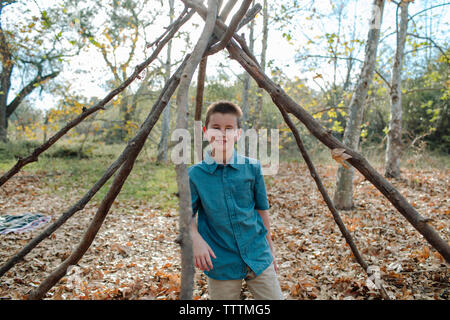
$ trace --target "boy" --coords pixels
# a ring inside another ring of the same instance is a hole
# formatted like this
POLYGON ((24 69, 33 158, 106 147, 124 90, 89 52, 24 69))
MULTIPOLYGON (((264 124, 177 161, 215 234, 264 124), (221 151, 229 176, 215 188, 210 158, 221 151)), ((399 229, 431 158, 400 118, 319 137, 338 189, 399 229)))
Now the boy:
POLYGON ((234 145, 240 138, 242 131, 240 127, 240 118, 243 114, 239 106, 227 101, 220 101, 208 106, 203 131, 211 147, 211 151, 206 154, 204 160, 188 168, 191 189, 193 213, 192 234, 195 266, 204 271, 208 278, 208 287, 210 298, 214 300, 239 300, 243 278, 247 284, 255 299, 283 299, 276 272, 277 272, 270 232, 270 223, 268 214, 269 204, 267 198, 265 185, 259 161, 237 154, 234 145), (198 227, 195 217, 198 210, 198 227))

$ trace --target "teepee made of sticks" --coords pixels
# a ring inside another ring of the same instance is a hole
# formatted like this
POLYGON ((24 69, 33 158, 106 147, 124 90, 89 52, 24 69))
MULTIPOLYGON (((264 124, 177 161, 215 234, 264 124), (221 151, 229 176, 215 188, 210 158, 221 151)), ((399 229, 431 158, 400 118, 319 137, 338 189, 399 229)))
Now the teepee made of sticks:
MULTIPOLYGON (((29 294, 28 299, 43 299, 46 294, 66 273, 70 265, 76 265, 89 248, 132 169, 136 159, 143 147, 148 136, 177 88, 177 128, 187 129, 187 121, 189 113, 188 102, 188 90, 195 71, 200 64, 199 79, 203 83, 207 57, 220 51, 226 49, 230 58, 236 60, 255 81, 263 89, 269 94, 281 113, 286 123, 293 133, 300 151, 316 184, 356 260, 369 277, 373 276, 373 271, 364 260, 323 185, 303 144, 298 131, 291 119, 289 113, 301 121, 313 136, 330 149, 339 160, 346 161, 357 170, 381 192, 429 243, 443 256, 446 261, 450 263, 450 245, 428 224, 429 220, 416 211, 391 183, 376 171, 362 155, 343 144, 324 128, 306 111, 291 98, 263 72, 258 62, 247 47, 244 37, 237 34, 238 30, 251 21, 262 8, 258 3, 250 9, 252 0, 243 0, 239 8, 232 18, 228 26, 223 22, 237 1, 228 0, 219 15, 219 0, 207 0, 207 7, 197 0, 181 0, 185 5, 183 12, 152 45, 155 49, 152 55, 145 61, 137 66, 132 75, 93 107, 85 108, 83 112, 26 157, 18 159, 17 163, 0 178, 0 187, 29 163, 37 161, 38 157, 69 131, 85 119, 101 109, 135 80, 157 57, 163 48, 185 23, 197 12, 205 21, 204 28, 191 54, 187 55, 176 71, 168 80, 144 122, 118 158, 107 168, 103 175, 81 199, 68 209, 52 224, 32 240, 0 267, 0 278, 43 240, 47 238, 77 212, 83 209, 101 187, 117 172, 107 193, 101 202, 95 215, 79 243, 72 252, 41 284, 29 294)), ((192 299, 194 271, 191 231, 192 213, 191 198, 186 164, 177 164, 175 168, 179 193, 179 236, 177 240, 181 247, 181 284, 180 299, 192 299)), ((379 280, 376 284, 383 298, 390 299, 379 280)), ((201 97, 196 104, 196 119, 201 113, 201 97)), ((199 82, 197 96, 202 97, 203 84, 199 82)), ((385 0, 374 0, 374 6, 379 2, 385 0)))

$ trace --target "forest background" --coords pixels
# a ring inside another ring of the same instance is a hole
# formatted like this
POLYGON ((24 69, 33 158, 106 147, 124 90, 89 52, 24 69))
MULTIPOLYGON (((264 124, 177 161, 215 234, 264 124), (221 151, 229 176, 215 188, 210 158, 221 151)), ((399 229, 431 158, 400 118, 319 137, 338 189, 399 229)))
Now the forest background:
MULTIPOLYGON (((0 16, 0 45, 2 61, 0 103, 1 116, 0 171, 7 171, 19 157, 25 156, 89 107, 94 105, 132 74, 136 66, 150 56, 155 46, 154 41, 183 9, 182 1, 135 0, 109 1, 87 0, 29 1, 1 1, 0 16)), ((363 63, 371 10, 371 1, 294 1, 261 2, 263 9, 254 21, 242 29, 250 48, 268 75, 336 137, 342 140, 350 111, 349 106, 363 63)), ((448 101, 450 52, 448 45, 450 6, 446 1, 409 1, 408 22, 401 75, 402 142, 401 169, 407 186, 416 185, 424 180, 420 170, 438 170, 441 184, 448 185, 450 134, 448 101)), ((101 173, 106 164, 116 157, 134 135, 161 91, 168 77, 191 49, 203 25, 203 21, 195 15, 140 77, 101 110, 70 131, 42 156, 40 161, 27 166, 26 172, 42 176, 43 192, 53 192, 68 202, 84 193, 101 173)), ((234 101, 248 112, 247 128, 276 128, 280 130, 280 160, 288 166, 301 161, 294 138, 271 99, 224 51, 208 59, 203 105, 222 99, 234 101)), ((386 1, 374 73, 364 105, 363 118, 360 128, 360 151, 383 173, 385 165, 385 154, 391 114, 391 83, 400 17, 398 1, 386 1)), ((175 95, 166 111, 151 132, 135 171, 119 197, 119 201, 150 201, 152 208, 166 213, 177 208, 175 175, 169 154, 176 143, 169 140, 175 126, 175 95)), ((334 163, 328 149, 318 142, 300 123, 295 122, 315 163, 326 166, 334 163)), ((195 80, 190 91, 190 109, 194 107, 197 89, 195 80)), ((298 286, 288 286, 292 296, 299 296, 298 286)), ((447 201, 441 206, 446 218, 449 214, 447 201)), ((105 196, 105 187, 93 199, 105 196)), ((266 179, 269 185, 278 179, 274 177, 266 179)), ((193 119, 189 118, 188 128, 193 128, 193 119)))

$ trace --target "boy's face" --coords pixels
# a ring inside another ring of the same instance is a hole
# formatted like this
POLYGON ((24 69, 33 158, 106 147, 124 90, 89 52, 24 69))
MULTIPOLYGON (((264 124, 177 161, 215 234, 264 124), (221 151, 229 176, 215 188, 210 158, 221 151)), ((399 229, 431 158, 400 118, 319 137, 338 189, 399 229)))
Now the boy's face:
POLYGON ((240 138, 242 130, 237 127, 237 116, 233 114, 229 113, 221 113, 217 112, 211 114, 209 119, 208 128, 203 127, 203 130, 207 139, 211 145, 212 148, 219 152, 231 151, 234 146, 234 143, 238 141, 240 138))

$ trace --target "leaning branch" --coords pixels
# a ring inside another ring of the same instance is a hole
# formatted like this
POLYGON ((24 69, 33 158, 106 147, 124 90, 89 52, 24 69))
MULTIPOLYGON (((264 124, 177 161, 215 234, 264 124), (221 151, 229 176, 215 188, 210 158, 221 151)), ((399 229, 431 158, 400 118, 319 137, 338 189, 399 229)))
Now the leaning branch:
MULTIPOLYGON (((71 217, 77 212, 83 209, 85 206, 95 195, 111 177, 125 161, 129 155, 131 151, 132 144, 129 143, 122 153, 110 166, 103 175, 87 193, 75 204, 61 215, 55 222, 34 238, 25 246, 5 263, 0 268, 0 277, 4 275, 9 270, 41 242, 47 238, 61 226, 71 217)), ((181 25, 188 20, 183 19, 184 22, 180 21, 178 27, 174 24, 174 28, 178 30, 181 25)), ((171 34, 177 32, 173 30, 167 37, 172 37, 171 34)), ((190 18, 195 11, 191 11, 189 18, 190 18)), ((133 143, 133 140, 129 141, 133 143)))
POLYGON ((238 0, 229 0, 225 5, 221 12, 219 16, 220 20, 225 21, 226 21, 227 18, 229 14, 233 8, 237 1, 238 0))
POLYGON ((27 95, 28 95, 39 85, 50 79, 55 78, 59 73, 59 71, 43 76, 39 75, 34 79, 19 92, 11 103, 8 104, 6 111, 6 117, 10 117, 27 95))
POLYGON ((216 53, 224 49, 233 36, 239 25, 241 21, 245 15, 250 5, 253 0, 244 0, 241 5, 239 9, 233 17, 226 31, 223 35, 219 43, 215 45, 208 50, 207 55, 211 55, 216 53))

